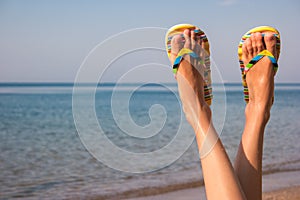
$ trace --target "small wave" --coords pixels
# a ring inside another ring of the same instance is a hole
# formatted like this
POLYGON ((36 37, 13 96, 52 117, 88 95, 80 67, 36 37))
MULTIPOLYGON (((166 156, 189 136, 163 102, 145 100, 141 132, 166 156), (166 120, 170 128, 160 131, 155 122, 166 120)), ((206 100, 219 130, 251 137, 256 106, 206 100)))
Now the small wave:
POLYGON ((300 159, 295 159, 297 160, 292 160, 281 162, 270 164, 264 166, 263 171, 263 175, 271 174, 276 173, 283 172, 300 171, 300 159))

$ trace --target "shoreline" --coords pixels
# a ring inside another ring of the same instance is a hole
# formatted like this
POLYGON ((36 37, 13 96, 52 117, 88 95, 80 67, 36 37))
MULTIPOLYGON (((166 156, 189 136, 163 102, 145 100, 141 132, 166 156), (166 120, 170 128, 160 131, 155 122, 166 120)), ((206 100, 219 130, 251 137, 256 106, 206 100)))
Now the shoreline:
MULTIPOLYGON (((121 199, 128 200, 171 200, 178 199, 193 200, 206 199, 205 190, 202 182, 196 181, 190 182, 170 185, 165 187, 152 187, 120 192, 122 193, 106 196, 95 196, 88 199, 99 200, 121 199)), ((263 175, 263 198, 270 200, 274 199, 278 199, 277 196, 279 196, 279 199, 289 199, 293 200, 294 198, 299 199, 300 195, 300 179, 297 177, 300 177, 300 171, 291 171, 279 172, 268 174, 263 175), (286 196, 290 198, 280 198, 286 196)))

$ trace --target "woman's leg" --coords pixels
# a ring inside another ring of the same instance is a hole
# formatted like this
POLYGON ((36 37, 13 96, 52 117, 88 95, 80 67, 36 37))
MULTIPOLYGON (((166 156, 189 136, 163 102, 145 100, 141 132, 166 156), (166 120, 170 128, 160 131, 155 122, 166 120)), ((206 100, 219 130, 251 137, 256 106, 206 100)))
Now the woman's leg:
MULTIPOLYGON (((246 121, 244 130, 235 163, 235 170, 241 184, 244 192, 248 200, 258 200, 262 198, 262 164, 263 140, 265 127, 269 119, 272 102, 272 98, 274 93, 274 77, 275 73, 271 61, 265 56, 252 67, 247 74, 246 79, 249 92, 249 102, 245 109, 245 117, 246 121)), ((278 56, 276 52, 276 39, 273 33, 266 33, 263 39, 262 33, 254 33, 245 42, 243 46, 243 60, 246 65, 254 56, 265 49, 269 50, 278 60, 278 56)))
MULTIPOLYGON (((177 77, 179 92, 185 114, 187 119, 194 129, 199 150, 203 152, 202 145, 205 140, 205 152, 209 152, 205 157, 201 159, 203 173, 207 197, 210 200, 214 199, 218 200, 231 199, 229 200, 240 199, 245 199, 245 197, 230 161, 221 142, 218 138, 218 136, 212 124, 210 107, 206 103, 204 97, 204 88, 203 90, 204 81, 201 74, 201 64, 197 65, 195 61, 190 58, 190 56, 185 56, 179 67, 176 78, 177 77)), ((171 42, 171 63, 173 63, 179 50, 184 47, 192 50, 201 56, 204 52, 200 48, 202 44, 200 38, 195 38, 194 31, 184 30, 185 43, 180 36, 174 36, 171 42)))

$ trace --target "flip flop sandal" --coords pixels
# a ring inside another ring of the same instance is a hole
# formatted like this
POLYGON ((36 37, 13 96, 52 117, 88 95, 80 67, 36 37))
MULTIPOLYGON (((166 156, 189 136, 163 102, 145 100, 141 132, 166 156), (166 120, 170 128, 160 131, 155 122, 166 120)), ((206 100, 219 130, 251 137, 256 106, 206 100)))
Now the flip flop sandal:
MULTIPOLYGON (((275 57, 272 53, 267 50, 262 51, 252 58, 250 62, 246 65, 244 63, 242 59, 242 47, 244 43, 245 40, 250 37, 252 33, 259 32, 263 33, 266 32, 274 32, 274 36, 275 36, 277 41, 276 44, 276 49, 278 53, 279 56, 280 52, 280 36, 279 31, 272 27, 268 26, 261 26, 254 28, 249 31, 245 34, 243 36, 240 41, 238 48, 238 54, 240 66, 242 77, 242 81, 244 89, 244 99, 247 104, 249 101, 249 95, 248 88, 246 80, 246 75, 249 70, 261 59, 265 56, 266 56, 272 61, 274 71, 276 75, 276 73, 278 69, 278 65, 277 61, 275 57)), ((274 100, 274 96, 273 95, 273 99, 272 102, 274 100)), ((264 34, 261 35, 264 37, 264 34)))
POLYGON ((205 60, 203 62, 200 58, 200 57, 191 50, 187 48, 182 48, 177 55, 177 56, 173 64, 173 73, 176 75, 179 66, 185 55, 189 55, 200 62, 204 67, 204 94, 205 100, 208 105, 211 105, 213 96, 212 94, 211 79, 210 58, 209 43, 207 38, 204 32, 199 28, 193 25, 189 24, 179 24, 170 28, 166 34, 165 41, 167 54, 170 59, 171 51, 171 42, 172 38, 176 35, 180 35, 184 40, 183 34, 184 30, 188 29, 195 32, 197 37, 197 35, 198 35, 204 43, 204 48, 206 52, 205 60))

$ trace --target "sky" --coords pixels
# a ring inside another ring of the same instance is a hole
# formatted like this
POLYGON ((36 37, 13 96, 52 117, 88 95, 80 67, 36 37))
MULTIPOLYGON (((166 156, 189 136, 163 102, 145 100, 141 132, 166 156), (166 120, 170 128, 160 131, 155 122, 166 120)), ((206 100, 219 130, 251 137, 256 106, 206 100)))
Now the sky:
MULTIPOLYGON (((276 78, 276 82, 299 82, 298 68, 300 67, 298 57, 300 42, 298 38, 300 34, 300 1, 294 0, 276 1, 216 0, 164 1, 160 0, 144 1, 132 0, 122 1, 111 0, 107 1, 73 0, 0 0, 0 82, 74 82, 83 64, 89 57, 91 51, 96 48, 101 48, 100 44, 119 34, 138 28, 151 27, 157 27, 166 30, 175 24, 184 23, 195 24, 205 31, 210 42, 211 48, 211 58, 219 70, 222 80, 229 82, 240 82, 241 79, 237 57, 237 46, 241 36, 251 28, 261 25, 270 25, 278 29, 281 33, 282 49, 279 61, 279 70, 276 78)), ((151 70, 147 70, 148 63, 160 63, 168 66, 168 60, 164 51, 143 50, 120 57, 121 61, 117 59, 107 69, 101 78, 102 82, 114 82, 124 78, 129 82, 149 81, 153 80, 157 81, 170 82, 174 81, 170 70, 157 71, 158 65, 151 70), (126 71, 136 72, 125 77, 126 71), (144 63, 144 67, 136 68, 144 63)), ((108 47, 108 51, 113 52, 119 47, 116 45, 108 47)), ((150 37, 146 33, 143 37, 150 37)), ((116 54, 115 59, 121 56, 116 54)), ((101 56, 106 56, 104 51, 101 56)), ((92 77, 93 72, 89 72, 92 77)))

